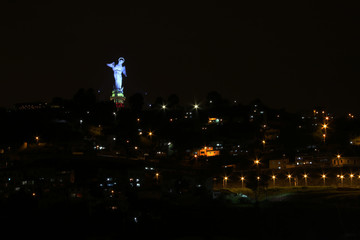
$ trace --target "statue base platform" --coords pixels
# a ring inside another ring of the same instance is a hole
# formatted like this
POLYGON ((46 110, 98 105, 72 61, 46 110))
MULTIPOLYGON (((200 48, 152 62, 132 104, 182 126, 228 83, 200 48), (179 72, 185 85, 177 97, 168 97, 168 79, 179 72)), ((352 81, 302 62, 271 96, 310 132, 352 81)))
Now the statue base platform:
POLYGON ((117 109, 122 108, 124 107, 124 103, 126 99, 126 98, 123 93, 122 89, 114 89, 112 92, 112 94, 110 98, 111 101, 114 101, 115 104, 117 109))

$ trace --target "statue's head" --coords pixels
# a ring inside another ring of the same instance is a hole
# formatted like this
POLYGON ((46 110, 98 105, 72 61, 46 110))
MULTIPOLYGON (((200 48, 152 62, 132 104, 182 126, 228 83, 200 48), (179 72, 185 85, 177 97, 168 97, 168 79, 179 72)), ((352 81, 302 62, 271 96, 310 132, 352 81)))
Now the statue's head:
POLYGON ((118 60, 119 63, 124 63, 125 61, 126 60, 122 57, 121 56, 118 60))

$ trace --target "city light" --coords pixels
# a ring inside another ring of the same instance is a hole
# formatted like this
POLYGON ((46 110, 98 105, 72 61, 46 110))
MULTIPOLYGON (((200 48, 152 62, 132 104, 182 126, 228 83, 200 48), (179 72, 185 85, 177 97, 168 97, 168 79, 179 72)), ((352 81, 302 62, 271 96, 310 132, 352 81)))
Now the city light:
POLYGON ((227 184, 228 178, 226 175, 223 179, 223 188, 227 187, 227 184))
POLYGON ((289 181, 289 186, 291 186, 291 181, 292 175, 290 174, 288 174, 287 177, 289 181))
POLYGON ((276 177, 275 175, 272 175, 273 183, 274 188, 275 187, 275 183, 276 177))
POLYGON ((355 175, 351 173, 350 176, 350 184, 352 187, 352 180, 354 176, 355 175))
POLYGON ((343 176, 342 174, 337 176, 339 177, 341 182, 341 186, 343 187, 344 174, 343 176))
POLYGON ((323 184, 325 187, 326 183, 326 175, 324 174, 323 173, 321 177, 323 180, 323 184))
POLYGON ((242 175, 241 180, 242 184, 242 188, 244 188, 244 181, 245 179, 242 175))

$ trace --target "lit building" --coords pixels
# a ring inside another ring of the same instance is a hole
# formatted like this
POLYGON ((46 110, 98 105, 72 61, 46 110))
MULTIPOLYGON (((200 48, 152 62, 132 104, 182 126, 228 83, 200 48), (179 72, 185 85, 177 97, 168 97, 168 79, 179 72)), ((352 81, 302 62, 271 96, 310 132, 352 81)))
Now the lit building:
POLYGON ((208 120, 208 124, 220 124, 222 121, 222 119, 212 117, 211 119, 209 116, 208 120))
POLYGON ((269 168, 272 169, 286 169, 288 164, 289 164, 289 159, 287 158, 285 158, 283 159, 269 160, 269 168))
POLYGON ((209 157, 216 156, 220 155, 220 150, 214 150, 213 147, 205 147, 201 149, 196 152, 195 151, 195 155, 200 156, 204 156, 209 157))
POLYGON ((349 166, 360 166, 360 157, 343 157, 339 156, 341 157, 336 157, 332 159, 331 164, 332 162, 332 166, 336 167, 349 166))

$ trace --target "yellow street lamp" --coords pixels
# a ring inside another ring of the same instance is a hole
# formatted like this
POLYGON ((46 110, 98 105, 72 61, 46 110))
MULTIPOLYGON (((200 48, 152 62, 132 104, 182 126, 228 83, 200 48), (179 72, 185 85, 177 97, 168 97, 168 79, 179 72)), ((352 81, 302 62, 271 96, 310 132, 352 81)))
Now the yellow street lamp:
POLYGON ((342 175, 339 175, 339 177, 341 181, 341 185, 343 188, 343 183, 344 175, 340 174, 342 175))
POLYGON ((241 180, 242 184, 242 188, 244 188, 244 181, 245 179, 242 175, 241 180))
POLYGON ((159 180, 159 173, 157 171, 155 175, 156 180, 157 184, 159 180))
POLYGON ((228 178, 226 175, 223 179, 223 188, 227 187, 227 182, 228 178))
POLYGON ((303 176, 305 180, 305 186, 307 186, 307 181, 308 175, 305 173, 303 176))
POLYGON ((337 154, 336 158, 337 156, 337 165, 340 165, 340 161, 341 155, 339 154, 337 154))
POLYGON ((350 176, 350 184, 352 187, 352 180, 354 176, 355 175, 351 173, 350 176))
POLYGON ((323 184, 325 187, 326 183, 326 175, 324 174, 323 173, 321 177, 323 180, 323 184))
POLYGON ((266 142, 264 138, 262 141, 263 149, 264 152, 265 150, 265 146, 266 142))
POLYGON ((275 175, 272 175, 273 183, 273 187, 275 187, 275 183, 276 177, 275 175))
POLYGON ((288 174, 287 177, 289 180, 289 184, 291 187, 291 176, 292 178, 291 174, 288 174))

